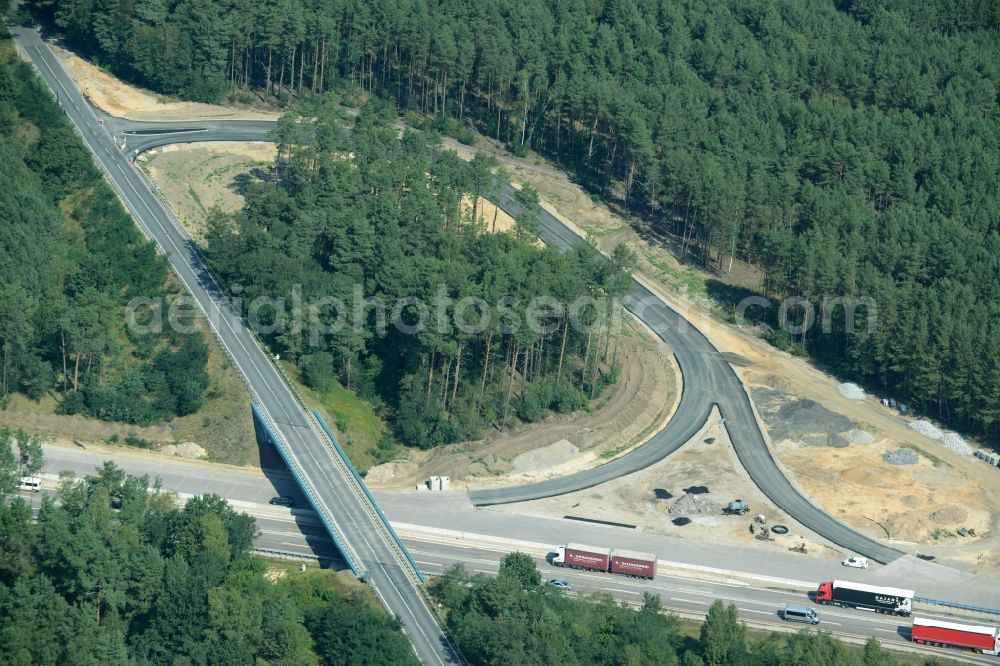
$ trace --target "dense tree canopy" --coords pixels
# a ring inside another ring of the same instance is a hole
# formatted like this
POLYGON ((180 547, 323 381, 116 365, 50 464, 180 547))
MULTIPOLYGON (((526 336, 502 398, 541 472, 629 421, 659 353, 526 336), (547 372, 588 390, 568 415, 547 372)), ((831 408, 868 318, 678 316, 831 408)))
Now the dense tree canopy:
POLYGON ((56 391, 64 413, 81 412, 104 419, 146 424, 198 411, 208 382, 205 368, 209 351, 201 334, 182 335, 168 330, 141 334, 126 326, 125 307, 134 296, 157 300, 168 298, 166 262, 155 252, 153 244, 142 237, 96 169, 84 145, 70 127, 61 110, 28 65, 16 59, 9 40, 0 41, 0 190, 0 321, 0 401, 16 391, 34 399, 56 391))
POLYGON ((490 233, 477 200, 487 186, 481 160, 468 163, 438 148, 432 135, 412 131, 399 138, 383 105, 373 103, 362 110, 350 132, 332 104, 313 109, 315 135, 290 118, 281 122, 275 136, 279 146, 278 183, 251 185, 242 211, 233 218, 219 215, 211 221, 206 256, 214 271, 239 298, 244 313, 276 350, 299 364, 306 382, 319 389, 336 374, 346 385, 389 405, 397 432, 406 443, 423 447, 476 437, 481 425, 538 420, 550 410, 569 411, 583 407, 615 376, 618 344, 615 299, 626 289, 630 254, 619 250, 609 262, 587 243, 567 253, 537 246, 530 191, 519 195, 525 211, 512 233, 490 233), (301 301, 296 321, 295 298, 301 301), (278 297, 285 305, 268 303, 278 297))
POLYGON ((675 236, 682 257, 722 271, 736 255, 762 268, 767 296, 806 298, 818 312, 825 297, 872 298, 879 308, 873 333, 865 310, 850 329, 838 307, 830 332, 817 325, 801 336, 774 334, 775 342, 803 347, 834 369, 964 428, 995 435, 1000 429, 1000 136, 998 125, 1000 5, 994 2, 815 0, 680 0, 668 3, 622 0, 591 3, 427 0, 291 0, 263 3, 229 0, 111 3, 82 0, 38 0, 39 12, 79 47, 124 76, 163 91, 199 99, 213 99, 228 90, 256 89, 283 102, 289 95, 328 89, 344 82, 391 99, 404 108, 470 123, 518 150, 530 146, 577 170, 604 196, 649 218, 658 231, 675 236))
MULTIPOLYGON (((174 494, 149 491, 149 478, 129 476, 108 461, 86 480, 64 482, 56 500, 44 495, 37 521, 32 521, 30 508, 19 498, 9 498, 9 485, 0 488, 0 663, 46 666, 160 664, 218 665, 335 666, 357 664, 416 664, 411 648, 396 623, 366 593, 346 590, 327 570, 295 575, 270 582, 265 561, 249 554, 256 529, 253 517, 234 511, 220 496, 197 496, 178 509, 174 494)), ((2 475, 8 433, 0 433, 0 479, 2 475)))

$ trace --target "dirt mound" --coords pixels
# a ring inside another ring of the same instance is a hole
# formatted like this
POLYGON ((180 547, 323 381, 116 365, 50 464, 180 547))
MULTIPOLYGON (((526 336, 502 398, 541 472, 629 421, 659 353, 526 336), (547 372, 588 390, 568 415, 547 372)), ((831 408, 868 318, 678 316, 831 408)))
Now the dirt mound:
POLYGON ((580 449, 568 440, 561 439, 549 445, 517 455, 511 462, 512 473, 520 473, 542 469, 546 469, 569 461, 579 455, 580 449))
POLYGON ((872 444, 875 440, 874 436, 865 430, 857 429, 851 429, 848 433, 849 440, 853 443, 860 444, 872 444))
POLYGON ((968 512, 960 507, 954 506, 945 506, 933 512, 929 516, 930 520, 939 525, 945 525, 961 523, 968 519, 968 512))
POLYGON ((164 454, 174 456, 192 459, 197 459, 204 458, 207 454, 205 449, 199 445, 193 442, 184 442, 175 446, 173 444, 161 447, 160 452, 164 454))
POLYGON ((375 466, 370 468, 365 475, 365 482, 369 485, 376 485, 389 484, 395 480, 398 476, 409 475, 415 472, 417 467, 413 462, 407 461, 395 461, 375 466))
POLYGON ((865 396, 864 390, 856 384, 852 383, 843 383, 838 386, 838 392, 845 397, 852 400, 862 400, 865 396))
POLYGON ((878 469, 871 466, 865 466, 861 467, 853 467, 842 471, 839 476, 841 480, 852 483, 865 486, 878 487, 882 479, 882 475, 878 469))
POLYGON ((675 515, 708 515, 718 513, 718 507, 707 499, 704 494, 693 494, 687 493, 680 498, 668 509, 668 513, 675 515))

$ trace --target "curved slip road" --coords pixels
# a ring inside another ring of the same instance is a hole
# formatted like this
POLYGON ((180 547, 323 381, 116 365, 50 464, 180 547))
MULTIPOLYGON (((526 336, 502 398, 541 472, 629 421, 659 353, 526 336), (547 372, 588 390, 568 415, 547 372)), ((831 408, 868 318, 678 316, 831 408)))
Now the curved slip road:
MULTIPOLYGON (((284 456, 302 477, 306 494, 333 537, 345 545, 345 557, 353 560, 357 571, 363 575, 387 609, 399 619, 420 660, 427 665, 457 663, 453 650, 418 588, 417 577, 401 550, 389 536, 379 508, 367 500, 357 482, 251 334, 203 264, 197 249, 114 143, 111 136, 46 45, 32 29, 15 28, 12 32, 79 132, 85 143, 140 227, 164 252, 171 266, 238 369, 267 424, 280 438, 284 456)), ((178 136, 196 136, 197 132, 186 132, 178 136)))
MULTIPOLYGON (((693 437, 705 423, 714 404, 718 406, 736 454, 752 480, 775 505, 801 524, 839 546, 879 562, 888 563, 905 553, 864 535, 833 518, 814 505, 793 486, 778 466, 760 430, 747 392, 730 364, 700 331, 639 282, 634 282, 625 300, 626 307, 650 328, 673 350, 683 377, 683 392, 676 412, 666 427, 641 446, 622 456, 595 468, 559 478, 527 485, 469 492, 472 502, 479 506, 502 504, 545 498, 585 489, 643 469, 664 459, 693 437)), ((127 151, 141 151, 168 144, 197 141, 265 141, 275 122, 218 120, 177 122, 132 121, 108 117, 108 128, 115 132, 142 131, 141 135, 130 135, 127 151)), ((541 237, 546 244, 565 249, 580 241, 580 236, 543 208, 537 214, 541 223, 541 237)), ((497 183, 496 204, 515 217, 520 207, 514 198, 515 189, 507 183, 497 183)))
MULTIPOLYGON (((675 414, 666 427, 633 451, 600 466, 563 477, 526 485, 469 492, 472 503, 481 506, 518 502, 554 496, 585 489, 643 469, 667 457, 695 435, 707 420, 713 404, 718 406, 737 456, 755 484, 776 506, 803 525, 832 542, 881 563, 887 563, 905 554, 858 532, 829 516, 796 490, 779 468, 760 430, 747 392, 730 364, 700 331, 638 281, 633 280, 632 288, 625 298, 624 305, 673 350, 683 378, 682 396, 675 414)), ((542 224, 542 238, 548 244, 566 248, 580 240, 579 236, 543 208, 538 214, 542 224)), ((513 187, 502 183, 499 204, 508 213, 516 216, 518 209, 513 187)))

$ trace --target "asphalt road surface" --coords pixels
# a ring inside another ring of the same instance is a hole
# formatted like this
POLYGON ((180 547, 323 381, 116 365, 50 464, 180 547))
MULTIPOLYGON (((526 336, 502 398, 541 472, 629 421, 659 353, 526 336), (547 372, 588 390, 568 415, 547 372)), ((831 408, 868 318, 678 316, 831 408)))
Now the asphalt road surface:
MULTIPOLYGON (((709 554, 702 544, 650 535, 630 535, 631 530, 575 524, 565 520, 472 508, 461 493, 423 493, 423 502, 415 502, 413 492, 380 492, 376 495, 421 568, 436 575, 461 562, 470 573, 495 574, 501 556, 518 548, 532 555, 543 577, 570 580, 574 594, 606 593, 629 603, 640 603, 644 592, 660 595, 665 608, 690 617, 702 617, 715 599, 735 603, 742 618, 754 626, 777 630, 801 627, 784 623, 777 612, 787 603, 811 604, 809 593, 821 579, 841 578, 883 585, 913 587, 926 596, 940 595, 943 590, 929 588, 940 576, 935 565, 929 565, 927 576, 910 576, 893 570, 899 563, 866 571, 845 570, 836 561, 751 547, 716 545, 709 554), (657 552, 661 560, 656 580, 650 581, 552 567, 546 560, 544 551, 524 546, 527 541, 562 543, 571 538, 604 545, 615 545, 657 552), (686 571, 672 562, 717 566, 728 573, 686 571), (507 544, 493 538, 494 533, 526 540, 507 544), (470 530, 459 540, 441 530, 470 530)), ((159 476, 163 488, 188 497, 212 491, 226 497, 236 509, 255 516, 260 532, 255 547, 323 560, 325 566, 345 570, 346 564, 316 514, 307 507, 298 485, 286 470, 258 470, 208 464, 120 448, 105 452, 45 445, 45 486, 53 486, 60 470, 72 471, 78 478, 91 473, 109 457, 130 474, 159 476), (274 495, 291 495, 297 502, 293 509, 267 505, 274 495)), ((823 620, 818 628, 848 639, 881 638, 887 646, 909 647, 909 620, 848 609, 816 607, 823 620)), ((976 624, 996 624, 998 620, 932 606, 917 606, 916 616, 976 624)), ((990 583, 978 581, 945 587, 963 601, 987 603, 989 598, 967 597, 990 583)), ((961 659, 959 652, 925 648, 922 653, 961 659)), ((968 657, 973 663, 995 663, 989 657, 968 657)))
MULTIPOLYGON (((843 639, 865 640, 872 636, 882 640, 884 646, 914 648, 926 655, 960 658, 962 653, 934 648, 920 648, 909 641, 911 620, 850 609, 814 606, 807 590, 789 588, 778 585, 754 587, 737 580, 703 580, 660 571, 652 581, 553 567, 544 556, 532 555, 544 581, 556 578, 568 581, 573 585, 572 594, 585 595, 601 593, 634 605, 641 604, 645 593, 659 595, 664 608, 685 617, 700 618, 705 616, 710 605, 717 600, 736 605, 739 616, 755 628, 798 631, 802 626, 783 622, 780 612, 785 604, 793 603, 815 607, 823 620, 815 629, 827 631, 843 639)), ((460 544, 418 533, 403 536, 408 548, 424 571, 437 576, 459 563, 471 574, 496 575, 501 558, 513 549, 493 544, 472 542, 460 544)), ((324 562, 325 566, 338 567, 335 548, 317 521, 293 509, 287 517, 266 509, 259 513, 248 507, 248 512, 256 516, 261 533, 256 542, 257 547, 311 556, 316 552, 332 554, 324 562)), ((922 618, 981 625, 991 621, 937 609, 921 608, 915 615, 922 618)), ((971 663, 995 664, 995 657, 969 655, 971 663)))
MULTIPOLYGON (((645 444, 629 453, 598 467, 556 479, 520 486, 472 492, 469 497, 479 506, 518 502, 563 494, 587 488, 643 469, 670 455, 696 434, 708 417, 713 403, 718 405, 737 456, 753 481, 775 505, 801 524, 835 544, 876 561, 886 563, 902 556, 902 552, 856 531, 830 516, 814 505, 794 487, 779 469, 759 428, 747 393, 730 364, 701 332, 638 282, 634 283, 625 305, 673 349, 683 378, 683 393, 677 410, 668 425, 645 444)), ((109 129, 115 133, 142 132, 130 135, 127 152, 178 142, 230 140, 264 140, 274 124, 264 121, 145 122, 109 119, 109 129)), ((537 212, 542 226, 542 240, 552 246, 566 248, 579 241, 579 236, 545 210, 537 212)), ((519 209, 511 186, 502 183, 498 203, 506 212, 516 215, 519 209)), ((66 74, 53 65, 68 88, 73 86, 66 74)), ((95 116, 88 105, 80 100, 90 116, 95 116)), ((44 49, 45 54, 55 63, 49 51, 44 49)), ((42 42, 31 32, 38 45, 42 42)))
POLYGON ((112 184, 145 233, 156 242, 248 384, 249 390, 263 415, 283 441, 285 453, 299 469, 318 513, 354 554, 354 558, 383 604, 400 620, 421 661, 428 664, 453 663, 454 657, 446 638, 416 584, 412 569, 381 523, 377 508, 368 502, 348 470, 298 401, 203 265, 195 247, 143 181, 47 46, 32 29, 16 28, 11 30, 57 99, 112 184))
MULTIPOLYGON (((908 555, 884 566, 875 563, 866 571, 843 568, 837 557, 795 553, 757 543, 747 535, 747 542, 715 541, 708 545, 698 539, 660 534, 653 530, 633 529, 583 522, 566 518, 519 511, 519 504, 476 509, 463 492, 430 492, 376 490, 375 499, 404 540, 414 532, 448 535, 457 540, 475 539, 505 544, 510 549, 528 544, 547 549, 572 541, 657 553, 659 560, 702 571, 726 572, 726 576, 755 577, 769 586, 773 581, 799 581, 799 587, 814 589, 821 580, 844 579, 884 586, 914 588, 919 596, 1000 609, 1000 587, 996 580, 959 571, 908 555)), ((78 478, 91 473, 109 458, 130 474, 160 478, 163 489, 186 495, 216 493, 228 498, 237 509, 246 510, 265 505, 277 494, 295 497, 297 510, 309 504, 288 469, 260 470, 168 457, 124 447, 109 448, 104 451, 44 444, 46 486, 53 484, 62 470, 72 471, 78 478)))

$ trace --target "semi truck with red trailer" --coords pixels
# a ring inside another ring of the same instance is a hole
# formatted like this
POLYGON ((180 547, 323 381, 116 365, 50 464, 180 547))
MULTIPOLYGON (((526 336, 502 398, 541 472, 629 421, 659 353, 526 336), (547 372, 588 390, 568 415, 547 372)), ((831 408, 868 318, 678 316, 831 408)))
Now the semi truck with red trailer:
POLYGON ((575 543, 570 543, 564 546, 557 546, 551 560, 553 565, 594 571, 607 572, 649 579, 654 579, 656 569, 656 555, 623 549, 614 549, 591 546, 575 543))
POLYGON ((955 647, 973 650, 988 655, 1000 655, 1000 628, 994 627, 967 625, 950 622, 919 618, 914 618, 912 627, 911 640, 919 644, 943 647, 955 647))
POLYGON ((912 602, 915 592, 911 590, 877 586, 835 580, 821 582, 816 593, 816 602, 820 604, 855 608, 893 615, 909 616, 912 610, 912 602))

